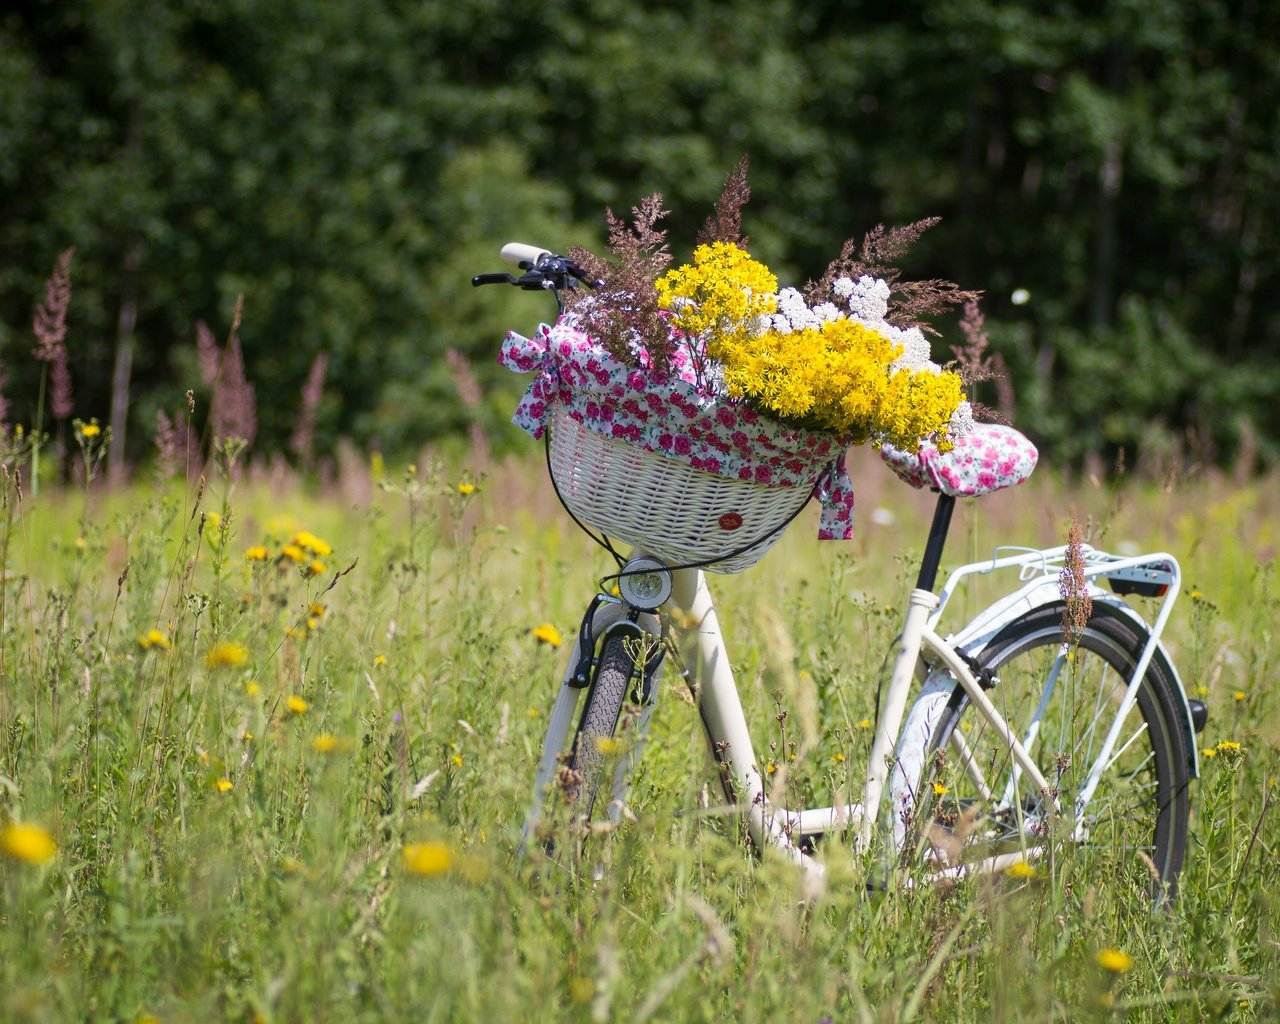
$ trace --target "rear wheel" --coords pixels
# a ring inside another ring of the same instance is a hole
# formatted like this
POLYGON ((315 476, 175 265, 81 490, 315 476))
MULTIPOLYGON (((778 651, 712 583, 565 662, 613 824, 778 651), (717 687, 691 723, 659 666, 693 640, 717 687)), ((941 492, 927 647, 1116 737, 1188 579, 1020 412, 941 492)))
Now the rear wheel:
POLYGON ((980 653, 978 663, 995 677, 988 695, 1049 782, 1050 793, 1034 792, 991 726, 957 685, 932 730, 918 804, 933 806, 928 830, 933 849, 946 862, 1000 864, 1001 855, 1043 857, 1056 838, 1067 837, 1083 855, 1108 859, 1155 881, 1156 898, 1174 894, 1184 857, 1187 831, 1189 765, 1183 732, 1178 725, 1174 679, 1160 651, 1151 661, 1132 707, 1126 712, 1110 756, 1102 763, 1101 752, 1146 641, 1146 634, 1114 607, 1099 603, 1075 646, 1065 643, 1061 603, 1030 611, 1005 627, 980 653), (1100 763, 1096 784, 1090 793, 1089 782, 1100 763))

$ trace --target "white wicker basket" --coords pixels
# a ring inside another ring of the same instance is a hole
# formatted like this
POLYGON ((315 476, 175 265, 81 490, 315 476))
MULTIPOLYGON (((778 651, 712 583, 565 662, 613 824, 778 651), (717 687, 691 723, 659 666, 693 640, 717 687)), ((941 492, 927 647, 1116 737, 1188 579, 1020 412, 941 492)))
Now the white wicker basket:
POLYGON ((675 566, 713 560, 702 569, 729 574, 752 567, 779 539, 786 524, 808 500, 812 491, 804 487, 779 487, 727 478, 693 468, 682 461, 591 431, 570 417, 562 405, 556 404, 550 423, 550 462, 553 479, 565 504, 579 520, 613 538, 627 542, 675 566), (741 553, 734 553, 754 539, 759 541, 741 553))

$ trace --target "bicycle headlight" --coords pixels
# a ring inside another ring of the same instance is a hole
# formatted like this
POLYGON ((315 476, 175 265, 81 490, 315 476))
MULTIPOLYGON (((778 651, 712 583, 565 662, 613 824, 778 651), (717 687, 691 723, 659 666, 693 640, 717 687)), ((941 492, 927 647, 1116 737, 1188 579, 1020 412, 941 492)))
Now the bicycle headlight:
POLYGON ((672 591, 672 580, 670 570, 662 563, 654 559, 642 556, 631 559, 624 567, 618 581, 620 595, 630 605, 644 611, 654 611, 668 600, 672 591))

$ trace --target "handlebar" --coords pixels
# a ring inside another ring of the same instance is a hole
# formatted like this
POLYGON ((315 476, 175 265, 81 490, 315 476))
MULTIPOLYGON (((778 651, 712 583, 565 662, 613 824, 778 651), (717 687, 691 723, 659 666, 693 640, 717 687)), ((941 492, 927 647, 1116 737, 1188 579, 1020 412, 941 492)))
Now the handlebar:
POLYGON ((605 282, 589 278, 586 272, 572 260, 543 248, 523 243, 512 242, 503 246, 501 253, 502 259, 519 267, 524 273, 518 277, 508 273, 486 273, 473 276, 472 283, 475 287, 490 284, 509 284, 527 290, 551 290, 560 304, 560 292, 581 284, 589 288, 600 288, 605 282))

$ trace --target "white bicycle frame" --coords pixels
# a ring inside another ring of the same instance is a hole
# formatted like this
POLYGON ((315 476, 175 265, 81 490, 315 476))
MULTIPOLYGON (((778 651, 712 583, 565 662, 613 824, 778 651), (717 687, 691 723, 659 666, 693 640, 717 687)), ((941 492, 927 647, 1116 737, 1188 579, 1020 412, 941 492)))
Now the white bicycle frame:
MULTIPOLYGON (((692 683, 710 752, 720 767, 726 802, 744 815, 755 848, 772 847, 811 871, 822 872, 821 864, 803 851, 799 837, 856 828, 856 846, 866 851, 877 831, 886 787, 892 790, 896 805, 892 831, 895 847, 903 845, 914 798, 909 780, 921 778, 918 764, 904 764, 904 758, 923 758, 932 727, 930 702, 919 698, 904 734, 907 701, 915 679, 943 681, 931 689, 945 701, 958 682, 976 711, 1007 745, 1014 767, 1009 789, 1021 785, 1037 795, 1054 791, 1029 752, 1039 728, 1038 714, 1020 737, 1003 718, 969 665, 1001 628, 1031 610, 1059 599, 1058 575, 1067 555, 1067 547, 1023 550, 954 569, 940 594, 913 589, 867 762, 861 801, 839 806, 793 810, 773 804, 757 758, 706 579, 699 569, 674 570, 671 604, 683 611, 686 639, 694 649, 684 657, 697 674, 692 683), (1018 570, 1021 586, 980 613, 962 631, 944 640, 934 628, 962 581, 1002 570, 1018 570)), ((1148 638, 1107 734, 1089 769, 1072 809, 1083 830, 1083 812, 1101 777, 1125 748, 1116 751, 1121 729, 1156 652, 1182 578, 1178 564, 1170 555, 1159 553, 1123 558, 1085 547, 1083 552, 1090 596, 1123 609, 1148 638), (1098 585, 1100 577, 1164 586, 1164 597, 1150 628, 1124 602, 1098 585)), ((535 798, 524 828, 526 841, 539 820, 541 808, 569 734, 580 693, 576 658, 571 658, 549 724, 535 785, 535 798)), ((611 815, 620 817, 628 779, 641 755, 645 730, 658 697, 656 678, 634 741, 616 769, 611 815)), ((599 607, 590 624, 590 635, 597 638, 626 616, 626 606, 610 600, 599 607)), ((1034 848, 963 866, 964 873, 997 869, 1037 854, 1034 848)), ((641 615, 637 623, 657 638, 662 632, 656 615, 641 615)), ((1183 729, 1191 733, 1191 713, 1176 677, 1183 704, 1183 729)), ((1051 676, 1039 703, 1041 712, 1047 704, 1055 681, 1051 676)))

